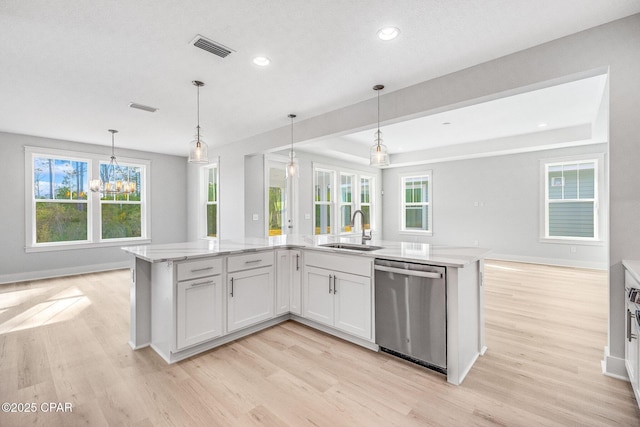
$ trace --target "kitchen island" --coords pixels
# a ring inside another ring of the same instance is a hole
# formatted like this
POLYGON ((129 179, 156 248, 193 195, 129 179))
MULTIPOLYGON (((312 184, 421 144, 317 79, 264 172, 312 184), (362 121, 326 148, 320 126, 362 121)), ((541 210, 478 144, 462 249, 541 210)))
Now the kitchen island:
POLYGON ((484 330, 483 261, 489 250, 479 248, 436 246, 420 243, 373 240, 368 245, 381 247, 376 250, 357 250, 322 246, 334 243, 360 243, 360 237, 314 236, 286 236, 269 237, 125 247, 125 251, 132 255, 130 346, 135 349, 150 346, 170 364, 290 319, 321 330, 377 352, 375 329, 374 258, 446 267, 446 380, 453 384, 460 384, 479 355, 485 352, 484 330))

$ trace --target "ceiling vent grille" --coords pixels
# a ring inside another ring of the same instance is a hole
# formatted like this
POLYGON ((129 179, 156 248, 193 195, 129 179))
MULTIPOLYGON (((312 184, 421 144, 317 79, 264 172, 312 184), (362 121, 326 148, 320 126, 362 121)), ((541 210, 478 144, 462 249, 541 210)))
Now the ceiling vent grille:
POLYGON ((235 51, 218 43, 208 39, 198 34, 191 42, 194 46, 209 52, 222 58, 226 57, 235 51))
POLYGON ((129 105, 130 108, 137 109, 149 112, 156 112, 158 109, 154 107, 144 105, 132 102, 130 102, 129 105))

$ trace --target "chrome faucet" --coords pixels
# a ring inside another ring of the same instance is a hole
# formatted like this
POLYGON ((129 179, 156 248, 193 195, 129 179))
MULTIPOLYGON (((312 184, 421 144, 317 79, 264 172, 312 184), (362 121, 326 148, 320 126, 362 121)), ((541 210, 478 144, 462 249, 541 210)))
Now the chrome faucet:
POLYGON ((367 241, 372 239, 372 232, 370 231, 369 235, 366 234, 364 225, 365 217, 364 212, 359 209, 354 212, 354 213, 351 220, 351 226, 355 228, 355 219, 357 214, 360 213, 361 217, 362 235, 362 239, 361 243, 364 245, 367 241))

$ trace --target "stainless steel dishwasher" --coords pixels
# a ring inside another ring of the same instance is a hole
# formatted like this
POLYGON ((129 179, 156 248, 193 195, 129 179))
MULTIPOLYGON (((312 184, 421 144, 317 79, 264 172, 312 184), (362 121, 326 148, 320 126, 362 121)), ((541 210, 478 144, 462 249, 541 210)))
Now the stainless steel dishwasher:
POLYGON ((380 350, 424 366, 442 373, 446 373, 446 268, 442 267, 380 259, 375 259, 375 327, 376 343, 380 346, 380 350))

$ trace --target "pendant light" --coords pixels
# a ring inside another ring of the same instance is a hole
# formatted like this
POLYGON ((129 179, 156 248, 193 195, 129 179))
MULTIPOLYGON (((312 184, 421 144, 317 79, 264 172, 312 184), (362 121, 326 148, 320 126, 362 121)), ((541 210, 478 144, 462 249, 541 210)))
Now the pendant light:
POLYGON ((291 120, 291 147, 289 155, 289 161, 286 170, 286 174, 287 178, 296 178, 299 173, 298 163, 293 150, 293 143, 294 139, 293 134, 293 123, 296 116, 295 114, 289 114, 288 116, 291 120))
POLYGON ((114 136, 118 131, 113 129, 108 130, 111 134, 112 152, 109 163, 106 167, 106 172, 104 176, 107 180, 97 179, 92 179, 90 182, 90 190, 94 192, 99 192, 103 194, 126 194, 136 192, 136 186, 135 182, 128 182, 123 172, 116 159, 114 145, 115 147, 114 136))
POLYGON ((370 165, 380 167, 390 165, 387 147, 383 144, 382 133, 380 130, 380 107, 379 98, 380 90, 384 89, 384 85, 376 85, 372 88, 377 92, 377 130, 374 134, 375 137, 374 144, 371 149, 370 154, 370 165))
POLYGON ((200 116, 199 103, 199 90, 201 86, 204 86, 204 83, 200 81, 195 80, 191 82, 197 87, 197 123, 195 139, 191 141, 188 162, 193 163, 208 163, 208 148, 206 143, 201 139, 200 130, 199 120, 200 116))

